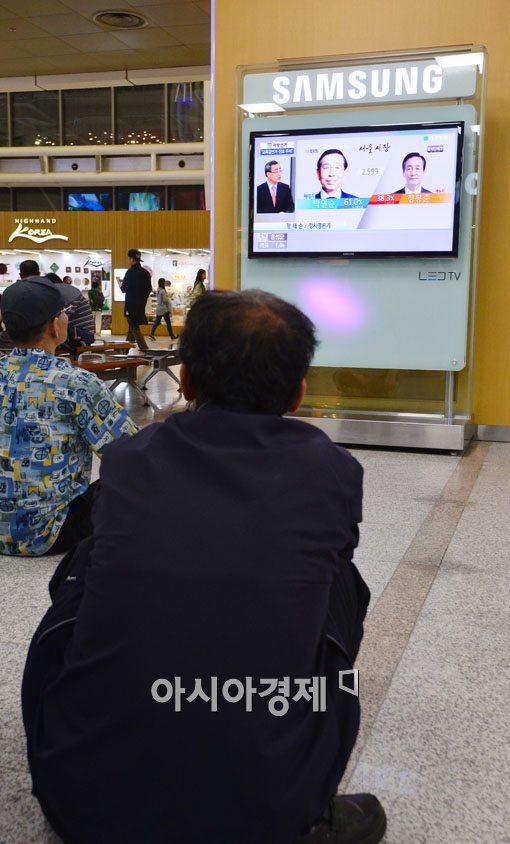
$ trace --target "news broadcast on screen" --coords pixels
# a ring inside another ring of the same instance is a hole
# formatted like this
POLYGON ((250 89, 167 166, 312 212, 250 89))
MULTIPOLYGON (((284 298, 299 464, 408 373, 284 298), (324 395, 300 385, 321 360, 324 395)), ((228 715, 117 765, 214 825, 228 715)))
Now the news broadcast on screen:
POLYGON ((406 124, 335 129, 291 130, 284 132, 252 132, 250 136, 250 198, 249 257, 342 255, 348 257, 415 256, 458 256, 460 185, 464 123, 406 124))

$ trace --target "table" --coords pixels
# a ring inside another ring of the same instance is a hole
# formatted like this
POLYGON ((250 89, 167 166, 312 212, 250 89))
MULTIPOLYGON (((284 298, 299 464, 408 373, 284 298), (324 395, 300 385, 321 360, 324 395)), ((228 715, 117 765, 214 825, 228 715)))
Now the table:
POLYGON ((148 353, 143 353, 152 359, 153 370, 145 377, 141 384, 141 389, 146 390, 148 381, 160 372, 164 372, 178 384, 178 392, 181 392, 180 382, 176 375, 171 371, 170 367, 180 364, 181 360, 179 350, 177 349, 150 349, 148 353))
POLYGON ((79 361, 73 362, 75 366, 82 368, 90 372, 94 372, 100 380, 109 381, 114 381, 110 388, 112 392, 121 382, 132 386, 142 398, 145 406, 150 406, 155 412, 161 409, 142 391, 136 380, 137 366, 150 364, 150 360, 147 356, 112 355, 106 356, 99 354, 100 360, 90 359, 97 356, 93 353, 82 354, 79 361))

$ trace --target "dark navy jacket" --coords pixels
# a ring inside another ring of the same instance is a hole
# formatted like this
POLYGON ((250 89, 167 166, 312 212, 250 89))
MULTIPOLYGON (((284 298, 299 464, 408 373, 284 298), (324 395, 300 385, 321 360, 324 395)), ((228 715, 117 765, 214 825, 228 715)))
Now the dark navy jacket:
POLYGON ((138 263, 134 263, 127 271, 122 281, 121 288, 125 295, 125 304, 124 313, 129 316, 132 322, 136 325, 146 324, 147 320, 145 310, 147 300, 152 290, 151 283, 151 277, 148 271, 138 263))
POLYGON ((295 206, 290 187, 286 184, 281 182, 277 183, 276 196, 276 204, 273 205, 271 193, 267 181, 257 186, 257 213, 277 213, 282 212, 291 213, 295 211, 295 206))
MULTIPOLYGON (((358 698, 338 690, 338 671, 350 668, 355 655, 350 636, 359 605, 362 620, 369 592, 351 561, 361 517, 362 471, 357 461, 317 429, 297 420, 208 404, 198 411, 176 414, 104 449, 92 556, 74 628, 71 623, 64 665, 42 694, 29 747, 35 792, 52 817, 60 818, 72 844, 286 844, 292 844, 320 817, 342 774, 357 732, 359 715, 358 698), (253 698, 253 712, 246 711, 246 695, 239 703, 228 703, 219 692, 217 713, 202 699, 187 702, 198 677, 206 694, 212 677, 218 677, 220 691, 226 680, 251 678, 260 692, 260 679, 291 679, 291 696, 296 694, 295 678, 328 677, 327 711, 313 713, 311 700, 291 701, 286 715, 270 714, 269 696, 253 698), (155 702, 150 689, 159 677, 171 682, 174 695, 165 703, 155 702), (175 711, 175 676, 186 690, 179 713, 175 711)), ((52 629, 51 609, 42 626, 52 629)))

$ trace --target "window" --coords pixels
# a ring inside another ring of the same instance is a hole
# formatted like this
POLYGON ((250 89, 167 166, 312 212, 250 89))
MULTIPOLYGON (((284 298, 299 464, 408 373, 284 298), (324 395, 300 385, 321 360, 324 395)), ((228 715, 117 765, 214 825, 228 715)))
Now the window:
POLYGON ((148 144, 165 142, 164 111, 164 85, 148 85, 146 86, 133 86, 115 89, 115 119, 116 123, 115 142, 119 144, 148 144))
POLYGON ((60 188, 52 188, 41 189, 31 188, 18 188, 14 190, 14 210, 21 211, 57 211, 61 210, 61 192, 60 188))
POLYGON ((37 92, 19 92, 12 94, 13 140, 13 146, 54 146, 60 144, 58 113, 58 91, 39 91, 37 92))
POLYGON ((0 146, 9 146, 8 130, 7 107, 7 93, 0 93, 0 146))
POLYGON ((103 211, 112 210, 112 206, 113 192, 112 188, 104 188, 98 185, 82 188, 78 187, 65 190, 64 201, 64 210, 73 211, 103 211))
POLYGON ((169 141, 192 142, 203 141, 204 133, 204 82, 189 82, 187 83, 171 83, 168 87, 169 141))
POLYGON ((11 199, 10 190, 3 187, 0 191, 0 211, 11 211, 11 199))
POLYGON ((200 185, 192 185, 188 186, 168 186, 168 206, 169 210, 206 210, 204 188, 200 185))
POLYGON ((111 88, 99 88, 90 90, 67 90, 62 92, 63 104, 63 143, 71 145, 111 144, 113 140, 111 114, 111 88))

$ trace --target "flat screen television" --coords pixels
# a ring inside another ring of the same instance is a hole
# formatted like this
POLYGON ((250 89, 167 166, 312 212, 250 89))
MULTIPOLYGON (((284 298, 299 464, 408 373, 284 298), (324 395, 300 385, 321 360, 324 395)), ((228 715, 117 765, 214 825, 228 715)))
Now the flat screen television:
POLYGON ((464 122, 382 125, 341 128, 256 132, 250 133, 249 196, 250 206, 248 256, 252 258, 291 256, 393 257, 397 256, 458 257, 461 176, 464 122))
POLYGON ((128 210, 133 211, 142 211, 161 210, 161 203, 159 194, 155 192, 145 192, 129 192, 128 210))
POLYGON ((89 193, 82 192, 80 193, 69 192, 67 195, 67 210, 74 211, 74 210, 85 211, 100 211, 111 210, 112 206, 112 197, 111 192, 89 193))

